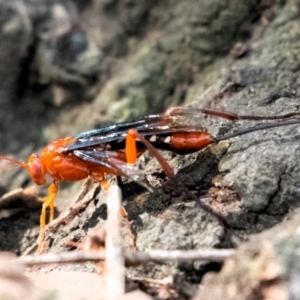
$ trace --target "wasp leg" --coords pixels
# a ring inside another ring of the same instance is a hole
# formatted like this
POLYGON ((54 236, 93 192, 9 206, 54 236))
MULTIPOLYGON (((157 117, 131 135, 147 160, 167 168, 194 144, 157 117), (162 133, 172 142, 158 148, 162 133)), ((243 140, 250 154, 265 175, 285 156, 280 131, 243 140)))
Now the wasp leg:
POLYGON ((58 191, 58 184, 55 182, 49 186, 48 191, 48 195, 44 200, 43 206, 42 207, 42 211, 40 217, 40 233, 38 241, 38 248, 37 253, 41 253, 42 251, 42 245, 44 238, 44 232, 46 224, 46 210, 49 206, 50 212, 50 220, 51 222, 54 218, 54 213, 55 199, 57 195, 58 191))
POLYGON ((103 188, 106 192, 108 190, 111 185, 105 180, 101 180, 103 181, 100 181, 101 188, 103 188))
POLYGON ((129 130, 126 136, 125 152, 126 156, 127 163, 131 164, 135 164, 137 159, 137 152, 136 141, 137 135, 135 130, 131 129, 132 130, 129 130))
POLYGON ((40 220, 40 226, 41 228, 45 228, 46 224, 46 210, 49 206, 50 210, 50 220, 51 222, 54 218, 54 213, 55 199, 57 195, 58 191, 58 186, 55 182, 51 184, 48 189, 48 196, 44 199, 44 203, 43 203, 41 215, 40 220))
POLYGON ((121 217, 125 217, 124 218, 128 216, 128 214, 126 210, 122 204, 121 207, 120 211, 121 217))
POLYGON ((126 146, 125 150, 126 158, 128 163, 135 163, 137 156, 136 140, 138 140, 142 142, 148 150, 152 156, 154 156, 159 163, 166 174, 169 178, 170 179, 175 177, 175 175, 173 171, 167 162, 162 156, 159 152, 150 142, 145 139, 143 135, 139 134, 137 130, 133 129, 130 129, 127 134, 126 139, 126 146))

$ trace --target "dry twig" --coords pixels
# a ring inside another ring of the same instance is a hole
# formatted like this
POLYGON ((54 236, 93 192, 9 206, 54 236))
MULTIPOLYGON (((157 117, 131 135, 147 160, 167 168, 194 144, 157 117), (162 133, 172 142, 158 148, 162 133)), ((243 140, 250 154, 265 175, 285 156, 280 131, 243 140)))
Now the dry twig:
POLYGON ((120 296, 125 295, 125 276, 124 255, 122 245, 122 239, 120 226, 121 226, 120 216, 121 212, 121 201, 122 197, 120 188, 116 185, 111 185, 108 191, 107 206, 108 215, 106 227, 106 238, 105 242, 106 258, 106 275, 107 289, 106 300, 113 300, 120 296))
MULTIPOLYGON (((175 260, 186 261, 198 260, 207 261, 223 261, 235 253, 235 249, 206 249, 204 250, 201 249, 197 250, 179 250, 173 251, 157 250, 153 250, 146 252, 137 252, 125 251, 124 254, 126 264, 133 265, 150 262, 163 262, 175 260)), ((28 266, 43 264, 66 263, 76 263, 90 261, 98 261, 105 260, 106 256, 105 251, 93 252, 86 252, 76 251, 78 252, 73 252, 57 254, 46 254, 38 256, 25 256, 12 259, 12 262, 28 266)))

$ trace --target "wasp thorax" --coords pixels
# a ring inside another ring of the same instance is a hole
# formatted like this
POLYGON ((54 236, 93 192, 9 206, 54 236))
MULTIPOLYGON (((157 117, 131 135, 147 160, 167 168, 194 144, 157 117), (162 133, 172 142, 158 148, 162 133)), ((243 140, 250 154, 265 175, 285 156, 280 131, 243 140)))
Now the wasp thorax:
POLYGON ((39 155, 37 154, 33 154, 29 157, 28 162, 28 171, 32 179, 36 184, 41 185, 45 184, 46 182, 46 171, 44 166, 39 155))

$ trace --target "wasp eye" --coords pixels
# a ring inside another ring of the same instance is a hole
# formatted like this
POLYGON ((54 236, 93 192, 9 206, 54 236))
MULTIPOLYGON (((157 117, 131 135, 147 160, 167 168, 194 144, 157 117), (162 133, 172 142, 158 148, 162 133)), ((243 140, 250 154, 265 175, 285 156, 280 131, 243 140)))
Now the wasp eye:
POLYGON ((32 179, 36 184, 41 185, 45 184, 46 182, 45 173, 45 169, 40 157, 36 154, 32 154, 29 158, 28 163, 28 171, 32 179))

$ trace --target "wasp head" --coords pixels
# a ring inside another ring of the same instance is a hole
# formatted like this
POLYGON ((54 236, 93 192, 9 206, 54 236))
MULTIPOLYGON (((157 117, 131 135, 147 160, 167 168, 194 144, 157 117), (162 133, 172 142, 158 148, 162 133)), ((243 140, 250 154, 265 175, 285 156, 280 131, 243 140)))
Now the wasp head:
POLYGON ((25 165, 24 166, 28 171, 32 179, 36 184, 41 185, 45 184, 46 182, 46 171, 44 165, 41 160, 40 156, 37 154, 33 154, 29 156, 28 163, 25 165))

